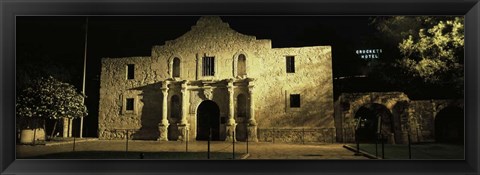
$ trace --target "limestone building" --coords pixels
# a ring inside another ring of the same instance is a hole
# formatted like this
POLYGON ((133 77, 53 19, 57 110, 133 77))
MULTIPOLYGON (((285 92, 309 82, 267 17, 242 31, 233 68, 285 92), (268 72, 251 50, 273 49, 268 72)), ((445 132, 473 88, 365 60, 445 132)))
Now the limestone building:
MULTIPOLYGON (((232 29, 218 17, 201 17, 189 31, 175 40, 166 41, 164 45, 153 46, 149 56, 114 58, 102 58, 101 65, 100 100, 99 107, 99 139, 122 139, 128 134, 129 139, 176 140, 206 140, 211 133, 212 140, 231 140, 235 134, 235 140, 267 140, 271 129, 295 131, 304 130, 326 130, 326 132, 310 132, 335 139, 332 74, 332 55, 330 46, 319 46, 288 48, 272 48, 272 41, 242 34, 232 29)), ((276 139, 293 139, 299 136, 287 135, 276 139)), ((310 138, 319 138, 317 135, 310 138)))

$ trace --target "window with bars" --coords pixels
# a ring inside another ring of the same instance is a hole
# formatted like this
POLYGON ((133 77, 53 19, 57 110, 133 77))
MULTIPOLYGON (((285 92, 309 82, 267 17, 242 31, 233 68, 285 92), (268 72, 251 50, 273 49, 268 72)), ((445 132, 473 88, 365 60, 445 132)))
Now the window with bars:
POLYGON ((295 57, 293 56, 286 56, 286 72, 289 73, 295 73, 295 57))
POLYGON ((214 63, 215 65, 214 57, 203 57, 202 70, 202 75, 205 76, 214 76, 215 73, 214 68, 215 68, 214 63))
POLYGON ((299 108, 300 106, 300 94, 290 94, 290 107, 293 108, 299 108))
POLYGON ((133 64, 128 64, 127 67, 127 79, 134 79, 134 75, 135 65, 133 64))

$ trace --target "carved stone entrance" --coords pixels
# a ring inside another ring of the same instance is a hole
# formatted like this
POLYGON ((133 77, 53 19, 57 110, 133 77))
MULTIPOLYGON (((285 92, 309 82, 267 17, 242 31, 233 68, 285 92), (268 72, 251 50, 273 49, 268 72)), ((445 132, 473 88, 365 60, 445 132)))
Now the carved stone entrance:
POLYGON ((213 101, 209 100, 205 100, 198 106, 197 113, 197 133, 196 140, 208 140, 209 134, 211 129, 211 131, 212 140, 220 140, 220 111, 218 105, 213 101))

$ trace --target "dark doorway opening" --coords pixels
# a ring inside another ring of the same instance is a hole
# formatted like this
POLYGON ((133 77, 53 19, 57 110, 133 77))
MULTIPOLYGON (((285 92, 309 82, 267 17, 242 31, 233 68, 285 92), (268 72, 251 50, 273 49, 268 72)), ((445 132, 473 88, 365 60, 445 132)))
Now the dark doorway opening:
POLYGON ((197 110, 197 133, 196 140, 208 140, 209 134, 211 129, 211 131, 212 140, 220 140, 220 113, 218 105, 215 102, 208 100, 202 102, 199 106, 197 110))
POLYGON ((436 142, 444 143, 448 143, 463 144, 464 140, 464 112, 462 108, 456 107, 446 107, 440 111, 437 115, 435 119, 435 136, 436 142))
POLYGON ((387 136, 394 133, 393 120, 391 112, 383 105, 379 104, 373 104, 368 104, 363 106, 359 108, 355 114, 355 119, 362 120, 358 124, 360 125, 357 129, 358 138, 360 142, 374 143, 379 135, 377 133, 384 134, 382 135, 387 136), (381 125, 378 123, 381 122, 381 125))

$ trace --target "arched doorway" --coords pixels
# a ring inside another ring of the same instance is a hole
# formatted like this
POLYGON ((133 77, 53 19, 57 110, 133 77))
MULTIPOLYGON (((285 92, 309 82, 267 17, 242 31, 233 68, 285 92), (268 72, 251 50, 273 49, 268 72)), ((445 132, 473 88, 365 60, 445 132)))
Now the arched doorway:
POLYGON ((204 100, 199 106, 197 110, 197 133, 196 140, 208 140, 209 133, 211 128, 212 141, 213 140, 220 140, 219 136, 220 130, 220 111, 218 105, 214 102, 210 100, 204 100))
POLYGON ((389 110, 385 106, 380 104, 373 103, 369 104, 363 106, 359 108, 355 114, 355 118, 361 120, 360 125, 357 130, 359 138, 361 142, 375 142, 378 132, 387 137, 390 136, 394 133, 394 127, 393 116, 389 110), (382 123, 379 126, 379 120, 382 123))
POLYGON ((456 107, 446 107, 439 112, 436 116, 435 121, 435 138, 436 142, 451 143, 463 143, 464 139, 464 113, 462 108, 456 107))

